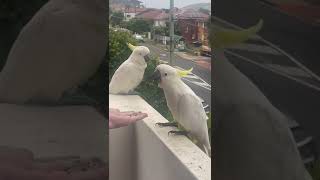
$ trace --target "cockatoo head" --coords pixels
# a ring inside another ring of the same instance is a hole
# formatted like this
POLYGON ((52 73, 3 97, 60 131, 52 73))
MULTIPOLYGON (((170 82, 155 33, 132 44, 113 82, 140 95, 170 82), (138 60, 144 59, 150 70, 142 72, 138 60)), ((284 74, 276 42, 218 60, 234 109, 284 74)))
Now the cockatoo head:
POLYGON ((163 64, 161 64, 157 66, 154 72, 150 78, 148 79, 154 80, 158 80, 159 82, 159 84, 160 88, 162 84, 173 83, 175 83, 175 81, 179 80, 183 77, 187 76, 192 70, 192 68, 188 70, 180 70, 173 67, 169 65, 163 64))
POLYGON ((135 46, 129 43, 128 42, 128 47, 133 51, 132 54, 132 56, 139 57, 140 57, 144 58, 147 63, 150 59, 150 57, 148 56, 150 53, 150 51, 148 47, 142 46, 135 46))

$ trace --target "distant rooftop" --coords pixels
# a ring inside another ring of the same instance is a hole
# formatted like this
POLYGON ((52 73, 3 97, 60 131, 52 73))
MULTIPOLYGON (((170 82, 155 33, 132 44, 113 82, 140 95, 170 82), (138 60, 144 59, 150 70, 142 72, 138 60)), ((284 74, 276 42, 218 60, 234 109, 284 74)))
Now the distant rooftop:
POLYGON ((209 19, 209 15, 198 11, 193 9, 184 9, 182 10, 176 14, 176 18, 179 19, 202 19, 204 20, 209 19))
POLYGON ((180 9, 183 9, 181 10, 191 9, 198 10, 202 8, 203 9, 211 11, 211 3, 196 3, 198 4, 193 4, 186 6, 180 9))
POLYGON ((146 10, 146 8, 127 8, 129 9, 125 9, 124 12, 127 13, 138 13, 142 12, 146 10))
POLYGON ((137 14, 136 17, 137 18, 145 19, 156 20, 162 20, 167 19, 169 18, 169 14, 164 11, 164 10, 159 9, 155 9, 151 8, 153 9, 148 9, 144 11, 137 14))

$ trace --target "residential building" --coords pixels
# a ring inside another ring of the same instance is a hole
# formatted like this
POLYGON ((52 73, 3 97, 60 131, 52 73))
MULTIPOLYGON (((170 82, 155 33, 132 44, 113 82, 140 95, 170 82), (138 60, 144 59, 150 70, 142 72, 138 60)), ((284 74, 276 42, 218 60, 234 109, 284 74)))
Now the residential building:
POLYGON ((176 17, 180 31, 186 42, 186 43, 190 44, 195 43, 204 45, 208 45, 208 29, 206 23, 207 23, 209 19, 209 15, 192 9, 189 9, 178 12, 176 15, 176 17))
POLYGON ((136 14, 136 18, 145 19, 143 20, 148 20, 152 21, 154 26, 157 27, 161 26, 164 27, 166 26, 166 21, 167 23, 169 19, 169 15, 165 10, 159 9, 155 9, 151 8, 136 14))
POLYGON ((136 17, 136 15, 146 10, 145 8, 127 8, 123 11, 124 15, 124 19, 125 21, 129 21, 131 19, 136 17))

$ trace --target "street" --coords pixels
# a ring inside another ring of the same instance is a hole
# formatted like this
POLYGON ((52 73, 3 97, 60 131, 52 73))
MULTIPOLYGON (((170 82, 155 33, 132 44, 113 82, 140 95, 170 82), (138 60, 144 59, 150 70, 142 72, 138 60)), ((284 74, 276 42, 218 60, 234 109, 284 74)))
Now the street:
MULTIPOLYGON (((193 68, 192 74, 184 78, 183 77, 183 81, 204 101, 203 104, 207 113, 211 111, 211 58, 199 56, 199 57, 184 55, 187 57, 183 58, 183 55, 178 55, 179 51, 174 53, 175 64, 178 68, 187 69, 193 68)), ((160 60, 164 61, 169 62, 169 51, 165 50, 165 46, 149 42, 141 44, 150 49, 152 55, 160 57, 160 60)))

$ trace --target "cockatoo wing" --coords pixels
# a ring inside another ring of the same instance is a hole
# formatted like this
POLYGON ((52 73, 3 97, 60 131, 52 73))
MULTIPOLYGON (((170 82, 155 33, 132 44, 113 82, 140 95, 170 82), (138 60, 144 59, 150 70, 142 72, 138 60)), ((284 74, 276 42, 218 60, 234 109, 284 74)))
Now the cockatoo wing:
POLYGON ((182 125, 184 129, 190 132, 191 136, 192 136, 197 139, 197 141, 201 144, 206 147, 206 151, 210 151, 211 150, 208 132, 207 121, 208 118, 206 114, 202 104, 200 100, 196 95, 192 94, 185 94, 179 99, 178 106, 178 117, 177 121, 182 125))
POLYGON ((124 63, 120 65, 120 66, 115 72, 110 82, 109 87, 109 93, 113 94, 114 93, 127 93, 137 87, 141 81, 143 77, 144 71, 139 70, 134 64, 127 61, 124 62, 124 63))

